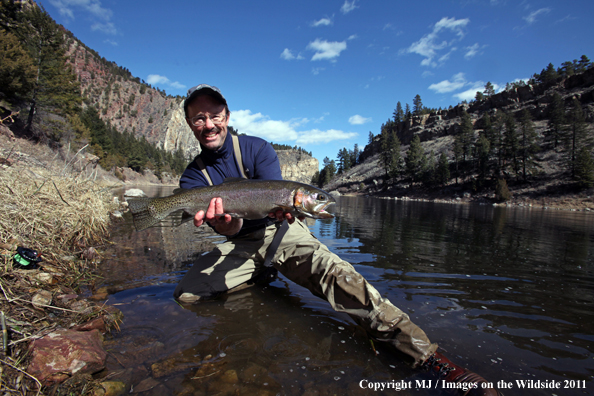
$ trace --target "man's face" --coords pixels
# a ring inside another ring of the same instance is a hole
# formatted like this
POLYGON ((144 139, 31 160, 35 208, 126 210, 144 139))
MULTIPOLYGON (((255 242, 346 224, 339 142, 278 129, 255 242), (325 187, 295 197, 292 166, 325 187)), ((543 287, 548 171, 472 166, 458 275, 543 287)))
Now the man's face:
POLYGON ((219 149, 223 144, 227 135, 227 128, 229 121, 229 114, 225 114, 225 105, 219 102, 213 97, 206 95, 201 95, 194 99, 188 104, 186 121, 194 133, 195 136, 204 148, 215 151, 219 149), (212 122, 211 118, 224 114, 221 122, 216 124, 212 122), (200 126, 195 126, 191 119, 198 119, 204 120, 204 125, 200 126))

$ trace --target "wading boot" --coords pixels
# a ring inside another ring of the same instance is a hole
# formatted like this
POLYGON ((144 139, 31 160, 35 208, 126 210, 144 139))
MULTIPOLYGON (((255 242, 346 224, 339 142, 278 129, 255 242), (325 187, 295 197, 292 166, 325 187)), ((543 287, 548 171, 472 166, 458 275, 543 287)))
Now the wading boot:
POLYGON ((461 367, 455 364, 439 352, 436 352, 427 359, 421 366, 422 369, 436 372, 439 376, 439 388, 456 395, 471 396, 503 396, 497 389, 493 388, 494 384, 489 382, 479 375, 471 371, 461 367))

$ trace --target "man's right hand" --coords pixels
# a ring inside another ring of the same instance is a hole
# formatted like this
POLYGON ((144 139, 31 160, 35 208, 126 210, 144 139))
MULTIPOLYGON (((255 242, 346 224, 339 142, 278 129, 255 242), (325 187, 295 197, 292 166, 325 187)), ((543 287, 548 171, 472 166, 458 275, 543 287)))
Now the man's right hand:
POLYGON ((194 216, 194 226, 199 227, 206 221, 220 234, 229 236, 236 234, 241 228, 244 220, 240 218, 234 218, 227 214, 223 216, 215 216, 215 214, 220 214, 224 213, 222 198, 218 197, 212 199, 210 202, 206 212, 200 211, 194 216))

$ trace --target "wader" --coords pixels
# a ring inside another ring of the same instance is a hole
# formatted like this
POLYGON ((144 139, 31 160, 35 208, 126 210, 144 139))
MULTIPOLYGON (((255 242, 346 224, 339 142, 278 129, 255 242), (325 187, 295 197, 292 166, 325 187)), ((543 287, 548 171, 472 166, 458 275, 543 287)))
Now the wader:
MULTIPOLYGON (((195 302, 203 298, 213 297, 251 281, 268 268, 265 264, 267 257, 272 266, 293 282, 308 289, 315 295, 328 301, 334 310, 348 314, 376 340, 387 343, 411 358, 413 366, 419 365, 435 352, 437 345, 430 342, 423 330, 411 322, 408 315, 380 296, 379 292, 358 273, 351 264, 341 259, 313 236, 305 224, 298 220, 290 225, 285 221, 240 237, 229 239, 201 257, 190 269, 175 289, 174 296, 183 302, 195 302), (280 237, 276 234, 282 223, 287 229, 286 234, 280 237)), ((239 148, 234 139, 234 147, 239 148)))

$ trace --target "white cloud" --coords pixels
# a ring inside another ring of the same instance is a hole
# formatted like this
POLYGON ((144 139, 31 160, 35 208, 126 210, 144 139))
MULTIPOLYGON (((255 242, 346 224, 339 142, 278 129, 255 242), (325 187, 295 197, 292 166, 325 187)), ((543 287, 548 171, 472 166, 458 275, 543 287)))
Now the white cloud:
POLYGON ((485 84, 481 81, 473 83, 473 87, 467 90, 453 95, 453 97, 458 99, 462 101, 465 100, 469 101, 474 99, 476 95, 477 92, 483 92, 484 90, 484 86, 485 84))
POLYGON ((327 18, 321 18, 320 20, 312 22, 311 26, 314 27, 325 26, 329 26, 333 24, 332 20, 333 19, 325 17, 327 18))
MULTIPOLYGON (((454 43, 462 39, 465 34, 464 29, 470 21, 469 19, 458 19, 444 17, 434 25, 432 32, 424 36, 419 40, 411 45, 405 52, 418 54, 424 57, 421 63, 424 66, 438 67, 438 63, 433 60, 438 56, 438 52, 448 47, 452 47, 454 43), (439 38, 444 30, 454 33, 456 37, 449 41, 439 38)), ((441 55, 439 62, 443 62, 448 59, 449 53, 441 55)), ((456 50, 454 48, 449 52, 456 50)))
POLYGON ((353 40, 358 38, 359 37, 355 34, 354 34, 350 36, 346 39, 349 40, 353 40))
POLYGON ((101 20, 103 22, 95 22, 91 24, 91 29, 94 31, 100 31, 105 33, 114 35, 117 34, 117 30, 111 20, 113 13, 111 9, 102 7, 101 1, 97 0, 50 0, 50 4, 57 8, 60 14, 70 19, 75 19, 75 9, 80 9, 84 12, 88 13, 95 19, 101 20))
POLYGON ((60 13, 65 16, 74 19, 74 14, 73 7, 81 8, 86 11, 99 18, 105 20, 109 20, 113 14, 111 10, 102 7, 100 0, 50 0, 50 2, 53 6, 57 8, 60 13))
POLYGON ((292 51, 287 48, 285 48, 283 52, 282 52, 280 56, 282 59, 289 60, 295 59, 295 57, 292 52, 292 51))
POLYGON ((348 121, 351 125, 361 125, 372 121, 372 119, 363 117, 362 116, 357 114, 358 115, 351 116, 348 121))
POLYGON ((474 45, 467 47, 465 47, 466 52, 467 51, 464 57, 466 58, 464 59, 470 59, 477 55, 479 51, 480 47, 481 46, 477 43, 474 44, 474 45))
POLYGON ((302 55, 300 54, 294 55, 293 51, 287 48, 286 47, 282 53, 281 53, 280 57, 285 60, 291 60, 295 59, 299 60, 304 59, 302 55))
POLYGON ((312 73, 313 75, 317 75, 324 70, 326 69, 322 67, 318 67, 320 68, 312 68, 312 73))
POLYGON ((253 113, 249 110, 239 110, 231 112, 231 117, 230 124, 241 133, 260 137, 268 141, 281 142, 294 142, 301 145, 310 144, 318 144, 327 143, 336 140, 350 139, 358 135, 353 132, 345 132, 333 129, 324 131, 317 129, 302 131, 298 131, 295 129, 306 123, 308 119, 298 119, 286 121, 273 120, 266 116, 260 113, 253 113))
POLYGON ((350 1, 346 0, 345 1, 341 7, 341 9, 340 9, 343 14, 346 14, 352 11, 356 8, 358 8, 357 4, 356 6, 356 1, 358 0, 354 0, 350 1))
POLYGON ((306 144, 323 144, 331 142, 337 140, 343 140, 355 138, 359 134, 352 132, 346 132, 339 130, 330 129, 330 130, 323 131, 316 129, 307 131, 299 132, 299 137, 296 141, 297 144, 305 145, 306 144))
POLYGON ((307 49, 315 52, 311 60, 313 61, 318 60, 326 60, 335 61, 342 51, 346 50, 347 46, 346 41, 338 42, 331 42, 324 40, 316 39, 316 40, 308 44, 307 49))
POLYGON ((547 14, 552 10, 549 8, 542 8, 540 9, 532 12, 527 16, 522 18, 530 25, 534 23, 539 15, 543 14, 547 14))
POLYGON ((435 84, 431 84, 428 88, 438 93, 446 93, 458 90, 464 87, 467 82, 465 78, 464 73, 459 73, 454 75, 452 79, 454 81, 444 80, 435 84))
POLYGON ((186 86, 176 81, 177 82, 171 82, 167 77, 155 74, 150 74, 147 78, 146 82, 151 85, 164 85, 177 89, 184 89, 187 87, 186 86))
POLYGON ((106 22, 108 23, 96 23, 92 24, 91 29, 93 31, 100 31, 104 33, 112 35, 116 35, 117 33, 117 29, 116 29, 114 24, 110 22, 106 22))

